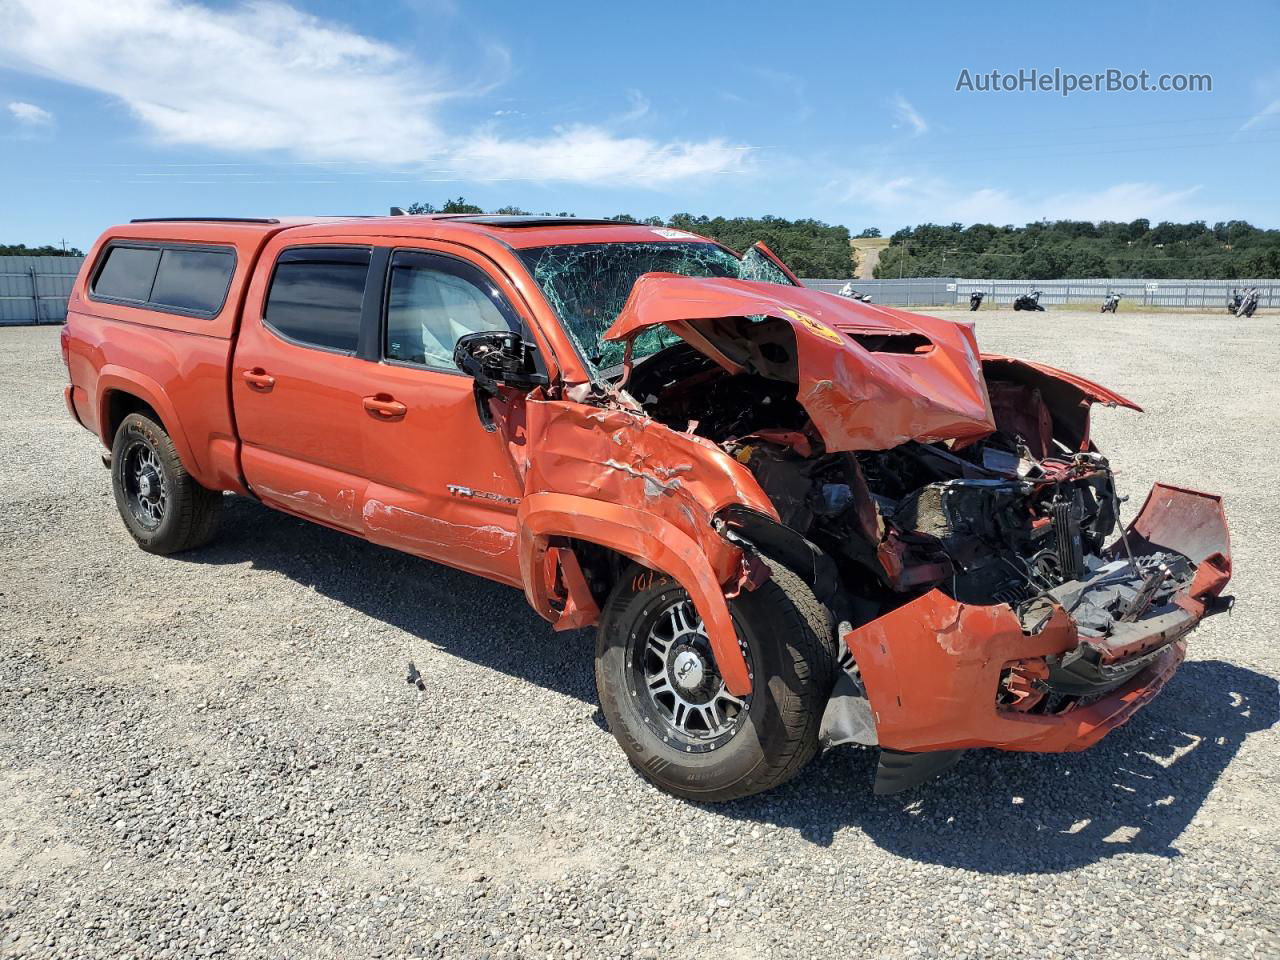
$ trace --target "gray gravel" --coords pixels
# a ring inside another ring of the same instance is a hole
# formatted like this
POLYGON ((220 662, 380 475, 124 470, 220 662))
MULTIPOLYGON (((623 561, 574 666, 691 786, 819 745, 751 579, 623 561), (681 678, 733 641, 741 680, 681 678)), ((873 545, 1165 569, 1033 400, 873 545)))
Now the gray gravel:
POLYGON ((664 796, 632 774, 596 709, 589 633, 553 634, 512 590, 366 544, 233 498, 216 545, 181 558, 159 559, 136 550, 117 517, 96 442, 65 416, 56 328, 0 330, 0 957, 547 957, 1280 956, 1280 866, 1277 570, 1280 522, 1276 316, 1050 313, 977 315, 985 348, 1038 358, 1096 378, 1147 405, 1147 415, 1101 410, 1096 430, 1137 504, 1154 478, 1226 493, 1235 540, 1237 610, 1203 625, 1179 677, 1137 720, 1085 754, 1051 757, 975 752, 940 780, 907 796, 872 797, 873 751, 838 748, 778 792, 720 807, 699 807, 664 796), (404 682, 408 660, 422 670, 424 691, 404 682))

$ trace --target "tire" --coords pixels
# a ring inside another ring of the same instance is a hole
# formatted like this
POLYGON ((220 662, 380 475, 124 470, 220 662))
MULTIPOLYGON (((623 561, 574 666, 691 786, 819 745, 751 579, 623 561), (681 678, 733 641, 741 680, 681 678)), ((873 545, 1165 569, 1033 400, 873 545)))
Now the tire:
MULTIPOLYGON (((666 706, 673 694, 652 694, 645 681, 652 671, 675 692, 675 674, 690 647, 668 654, 666 672, 659 671, 652 641, 645 642, 679 620, 681 608, 699 624, 687 594, 671 577, 635 566, 617 583, 603 610, 597 640, 595 671, 600 704, 611 730, 636 770, 659 788, 678 797, 701 802, 727 801, 766 791, 790 779, 812 759, 818 748, 818 727, 835 679, 836 659, 830 614, 797 575, 771 560, 772 577, 754 591, 745 591, 729 603, 756 689, 737 710, 724 690, 709 708, 728 728, 719 734, 705 722, 706 731, 676 728, 666 706)), ((687 634, 706 654, 697 671, 707 689, 720 683, 703 634, 687 634)))
POLYGON ((213 538, 222 504, 222 493, 202 487, 186 470, 170 437, 161 425, 147 415, 136 413, 127 416, 117 429, 112 448, 112 483, 117 507, 129 532, 144 551, 157 554, 171 554, 203 545, 213 538))

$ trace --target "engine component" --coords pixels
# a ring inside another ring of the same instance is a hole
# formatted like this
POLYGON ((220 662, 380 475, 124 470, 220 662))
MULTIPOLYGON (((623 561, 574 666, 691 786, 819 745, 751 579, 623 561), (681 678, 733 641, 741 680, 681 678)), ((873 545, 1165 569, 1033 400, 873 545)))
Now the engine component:
POLYGON ((950 557, 962 567, 973 565, 985 554, 990 554, 989 544, 1007 543, 1011 537, 1024 538, 1029 536, 1029 517, 1023 505, 1032 486, 1020 481, 973 479, 957 479, 927 485, 904 498, 893 513, 892 519, 901 530, 936 537, 950 557))
POLYGON ((1071 580, 1080 576, 1084 569, 1084 553, 1080 519, 1075 508, 1077 502, 1059 499, 1050 504, 1052 525, 1055 536, 1059 572, 1063 580, 1071 580))

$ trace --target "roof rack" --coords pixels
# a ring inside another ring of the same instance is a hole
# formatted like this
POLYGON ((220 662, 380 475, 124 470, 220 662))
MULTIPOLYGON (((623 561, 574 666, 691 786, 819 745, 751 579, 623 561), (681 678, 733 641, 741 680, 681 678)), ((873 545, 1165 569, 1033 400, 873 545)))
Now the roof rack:
POLYGON ((159 217, 155 218, 131 218, 130 223, 194 222, 239 223, 266 224, 277 224, 281 221, 277 218, 220 217, 159 217))
POLYGON ((625 222, 606 219, 598 219, 571 217, 520 215, 458 215, 449 218, 451 222, 459 222, 498 227, 536 227, 561 225, 568 226, 626 226, 625 222))

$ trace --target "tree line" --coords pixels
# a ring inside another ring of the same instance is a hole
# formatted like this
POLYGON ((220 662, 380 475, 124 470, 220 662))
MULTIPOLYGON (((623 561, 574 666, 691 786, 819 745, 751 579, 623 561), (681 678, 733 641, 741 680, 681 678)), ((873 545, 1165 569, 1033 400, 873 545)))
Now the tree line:
POLYGON ((944 225, 928 223, 896 231, 880 255, 875 277, 952 276, 969 278, 1066 279, 1097 277, 1217 279, 1280 277, 1280 230, 1262 229, 1239 219, 1207 225, 1203 220, 1186 223, 1161 222, 1153 226, 1144 218, 1128 222, 1059 220, 1031 223, 1021 227, 955 223, 944 225))
MULTIPOLYGON (((711 238, 741 253, 758 241, 767 244, 799 277, 850 278, 853 268, 848 228, 812 219, 790 220, 776 216, 726 218, 680 213, 666 219, 655 216, 640 218, 624 213, 606 218, 625 223, 634 223, 687 231, 711 238)), ((442 213, 483 213, 482 208, 459 198, 448 200, 438 208, 428 203, 415 203, 404 209, 411 214, 442 213)), ((512 205, 488 212, 499 214, 529 215, 530 211, 512 205)), ((541 216, 572 216, 567 212, 551 213, 544 211, 541 216)))
POLYGON ((24 244, 0 244, 0 256, 61 256, 84 257, 84 252, 74 247, 64 249, 60 246, 48 245, 29 247, 24 244))

